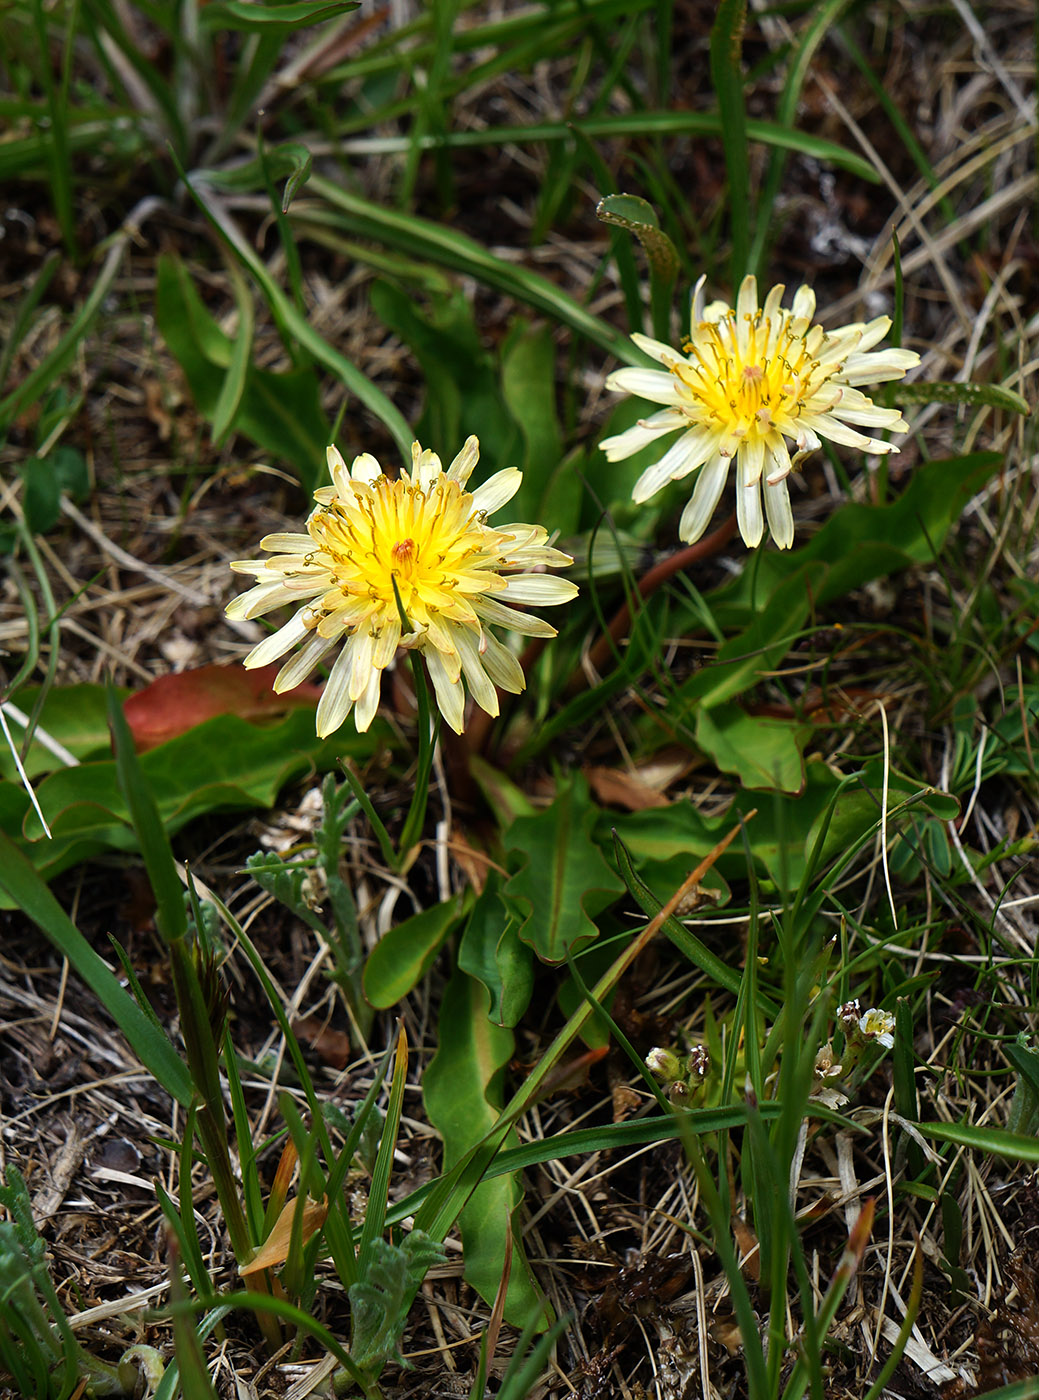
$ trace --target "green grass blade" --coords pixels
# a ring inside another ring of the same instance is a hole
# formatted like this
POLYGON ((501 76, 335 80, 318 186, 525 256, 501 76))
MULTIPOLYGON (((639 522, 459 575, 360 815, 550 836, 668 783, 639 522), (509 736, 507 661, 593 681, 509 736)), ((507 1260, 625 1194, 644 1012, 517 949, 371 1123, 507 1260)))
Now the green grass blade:
POLYGON ((720 0, 711 33, 710 46, 710 67, 721 119, 721 135, 728 179, 728 202, 732 215, 730 223, 732 281, 734 289, 750 267, 750 235, 754 220, 750 183, 747 127, 741 54, 746 13, 746 0, 720 0))
POLYGON ((157 902, 157 925, 167 943, 183 939, 187 931, 187 920, 183 890, 167 835, 151 792, 134 751, 132 736, 115 689, 110 686, 107 692, 108 717, 114 743, 118 779, 142 853, 151 886, 157 902))
MULTIPOLYGON (((452 131, 440 137, 427 136, 416 139, 423 150, 480 148, 505 144, 556 143, 581 138, 588 141, 683 136, 722 136, 725 120, 716 112, 641 111, 620 116, 610 115, 576 118, 571 122, 536 122, 528 125, 492 126, 472 131, 452 131)), ((844 170, 874 185, 881 179, 866 159, 837 143, 777 122, 749 118, 745 124, 747 140, 786 152, 800 154, 844 170)), ((400 136, 345 138, 339 148, 345 156, 367 156, 403 153, 409 148, 409 138, 400 136)), ((214 184, 218 182, 218 172, 207 172, 214 184)), ((370 125, 370 118, 365 118, 365 129, 370 125)))
POLYGON ((327 369, 381 421, 394 438, 404 461, 409 461, 413 435, 406 421, 388 398, 354 365, 330 345, 299 312, 274 280, 264 263, 250 246, 214 194, 199 177, 185 175, 184 179, 209 221, 258 283, 287 342, 294 341, 327 369))
MULTIPOLYGON (((741 992, 743 978, 739 971, 731 967, 710 950, 699 938, 672 916, 665 923, 662 930, 677 948, 719 986, 724 988, 738 998, 741 992)), ((631 858, 619 837, 615 837, 615 854, 619 871, 631 894, 649 917, 655 916, 661 908, 661 903, 637 873, 631 858)), ((759 991, 759 1002, 765 1011, 774 1016, 776 1008, 764 994, 759 991)))
POLYGON ((391 1173, 406 1084, 408 1053, 406 1034, 402 1026, 397 1036, 395 1061, 387 1110, 383 1125, 383 1130, 372 1178, 358 1252, 358 1273, 361 1280, 367 1277, 376 1241, 382 1239, 386 1215, 391 1173))
POLYGON ((86 333, 109 293, 120 267, 130 236, 124 229, 112 239, 104 262, 86 299, 53 350, 0 403, 0 434, 4 433, 14 419, 29 404, 40 400, 47 389, 71 364, 86 333))
POLYGON ((22 910, 41 930, 102 1002, 138 1058, 164 1089, 185 1108, 192 1100, 193 1086, 187 1067, 177 1054, 169 1040, 141 1010, 64 912, 38 874, 5 833, 0 832, 0 884, 22 910))
POLYGON ((76 4, 72 8, 72 13, 65 17, 66 29, 63 47, 61 79, 56 83, 51 63, 51 47, 42 0, 33 0, 33 18, 39 47, 40 75, 48 107, 48 142, 46 147, 51 195, 65 247, 72 258, 77 256, 72 189, 72 176, 68 135, 68 89, 72 40, 76 31, 76 4))
POLYGON ((924 1137, 960 1146, 989 1155, 1023 1163, 1039 1163, 1039 1138, 983 1125, 954 1123, 918 1122, 916 1126, 924 1137))
MULTIPOLYGON (((891 123, 902 149, 911 157, 921 176, 931 190, 937 189, 940 181, 923 148, 916 138, 911 127, 905 120, 897 102, 873 70, 872 66, 845 25, 839 23, 835 30, 840 42, 869 86, 878 105, 891 123)), ((946 224, 951 227, 957 223, 959 216, 950 198, 944 194, 938 203, 946 224)))
POLYGON ((245 390, 252 354, 255 324, 255 311, 251 294, 236 264, 230 263, 230 269, 238 315, 238 323, 232 344, 231 358, 212 417, 212 434, 215 447, 221 446, 231 430, 245 390))
MULTIPOLYGON (((851 0, 826 0, 810 13, 810 20, 791 56, 786 78, 777 108, 777 121, 784 126, 792 126, 796 120, 799 101, 817 49, 851 0)), ((758 217, 748 269, 761 276, 765 271, 767 244, 776 201, 780 188, 789 150, 776 146, 771 153, 758 207, 758 217)))
MULTIPOLYGON (((473 240, 451 228, 377 205, 340 187, 323 177, 313 176, 309 190, 322 198, 351 234, 372 238, 413 256, 422 257, 474 277, 549 315, 625 362, 642 364, 642 359, 626 336, 589 312, 547 279, 503 261, 473 240)), ((298 205, 291 212, 299 218, 298 205)))

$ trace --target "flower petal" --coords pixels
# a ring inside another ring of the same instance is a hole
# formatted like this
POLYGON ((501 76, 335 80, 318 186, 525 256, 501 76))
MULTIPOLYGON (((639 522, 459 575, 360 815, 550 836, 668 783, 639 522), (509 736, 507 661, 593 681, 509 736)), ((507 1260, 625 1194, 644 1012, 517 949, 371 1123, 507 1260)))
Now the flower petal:
POLYGON ((506 504, 517 492, 522 482, 522 472, 515 468, 506 468, 494 474, 472 493, 473 508, 489 516, 506 504))
POLYGON ((544 574, 510 576, 507 581, 506 595, 509 602, 538 606, 555 605, 569 601, 576 596, 578 589, 571 581, 544 574))
POLYGON ((301 609, 285 624, 278 630, 264 638, 245 658, 243 664, 248 669, 262 667, 278 659, 293 647, 305 640, 309 631, 304 622, 305 610, 301 609))
POLYGON ((466 628, 457 628, 455 636, 456 644, 466 682, 470 693, 484 711, 493 716, 498 716, 500 707, 497 692, 484 667, 477 638, 466 628))
POLYGON ((672 374, 648 369, 628 367, 614 371, 608 376, 606 382, 606 389, 623 391, 638 397, 655 402, 678 405, 686 401, 687 395, 672 374))
POLYGON ((773 484, 763 483, 764 506, 770 533, 775 542, 780 549, 787 549, 792 546, 794 538, 794 523, 786 477, 782 478, 773 484))
POLYGON ((435 648, 422 651, 429 674, 434 686, 438 707, 449 726, 458 734, 463 733, 464 719, 464 690, 459 678, 448 673, 441 655, 435 648))
POLYGON ((490 633, 485 633, 483 640, 482 660, 485 670, 496 685, 512 694, 520 694, 525 688, 525 680, 522 669, 515 656, 490 633))
POLYGON ((355 724, 358 732, 363 733, 368 730, 376 713, 380 697, 382 669, 373 669, 369 677, 368 684, 364 692, 355 704, 354 711, 355 724))
POLYGON ((479 459, 479 441, 475 435, 470 435, 452 461, 446 473, 448 478, 457 481, 462 487, 466 484, 473 470, 479 459))
POLYGON ((722 493, 729 472, 729 459, 718 454, 708 460, 700 470, 692 496, 683 511, 679 525, 679 538, 685 542, 693 543, 702 536, 710 522, 722 493))
POLYGON ((332 667, 317 708, 316 726, 318 737, 323 738, 339 729, 348 715, 353 703, 349 693, 349 683, 352 672, 353 655, 348 645, 341 652, 332 667))
POLYGON ((718 449, 717 435, 713 430, 700 428, 688 431, 676 440, 660 460, 645 470, 633 487, 632 498, 637 504, 647 500, 662 488, 668 481, 680 479, 697 468, 718 449))
POLYGON ((740 533, 745 543, 750 547, 755 547, 759 544, 764 532, 764 520, 762 510, 761 489, 759 483, 760 471, 754 475, 753 464, 745 464, 742 452, 737 462, 737 520, 740 533))
POLYGON ((475 605, 475 610, 481 621, 489 624, 502 626, 527 636, 551 637, 557 635, 557 630, 542 619, 534 615, 515 608, 504 606, 491 597, 483 597, 475 605))
POLYGON ((272 687, 275 693, 281 694, 294 688, 306 678, 327 652, 334 645, 334 641, 312 635, 299 652, 281 668, 272 687))

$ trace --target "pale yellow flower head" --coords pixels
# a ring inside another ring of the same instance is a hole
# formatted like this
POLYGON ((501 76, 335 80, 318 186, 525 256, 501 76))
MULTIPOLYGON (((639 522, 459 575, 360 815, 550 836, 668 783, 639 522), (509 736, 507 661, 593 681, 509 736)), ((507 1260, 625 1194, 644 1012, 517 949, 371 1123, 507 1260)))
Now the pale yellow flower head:
POLYGON ((322 737, 338 730, 353 709, 358 731, 369 728, 378 706, 382 673, 401 647, 422 652, 443 717, 456 732, 462 732, 466 689, 488 714, 499 713, 496 687, 518 694, 526 683, 517 659, 488 628, 493 624, 532 636, 555 636, 555 629, 520 607, 562 604, 576 595, 576 586, 541 570, 572 564, 572 558, 548 545, 546 530, 534 524, 489 525, 486 518, 512 498, 523 476, 516 468, 501 470, 473 492, 465 488, 479 457, 478 439, 471 436, 445 472, 438 455, 413 443, 411 471, 389 480, 369 453, 355 457, 350 470, 335 446, 327 449, 333 485, 318 489, 305 534, 274 534, 260 541, 271 557, 233 562, 232 570, 256 577, 256 585, 229 603, 226 614, 235 619, 255 618, 283 605, 300 604, 290 620, 251 651, 243 663, 250 668, 266 665, 299 647, 278 673, 273 689, 281 693, 301 683, 327 654, 338 649, 317 710, 317 732, 322 737), (403 633, 398 595, 411 630, 403 633))
POLYGON ((610 461, 628 458, 664 435, 681 430, 680 436, 639 479, 632 494, 636 503, 647 500, 668 482, 698 471, 695 488, 680 520, 679 537, 691 544, 705 532, 722 493, 732 459, 736 461, 738 527, 747 546, 757 546, 767 526, 780 549, 793 543, 794 527, 786 478, 807 454, 819 448, 823 439, 877 454, 899 450, 856 429, 908 430, 897 410, 878 407, 857 386, 897 379, 920 361, 917 353, 901 349, 873 350, 892 324, 886 316, 828 331, 813 321, 816 297, 808 286, 797 289, 790 310, 780 306, 785 287, 776 285, 759 308, 756 277, 744 278, 734 308, 721 301, 704 305, 704 277, 697 283, 692 305, 690 335, 681 352, 638 333, 632 341, 665 369, 620 368, 607 378, 607 386, 666 406, 600 445, 610 461))

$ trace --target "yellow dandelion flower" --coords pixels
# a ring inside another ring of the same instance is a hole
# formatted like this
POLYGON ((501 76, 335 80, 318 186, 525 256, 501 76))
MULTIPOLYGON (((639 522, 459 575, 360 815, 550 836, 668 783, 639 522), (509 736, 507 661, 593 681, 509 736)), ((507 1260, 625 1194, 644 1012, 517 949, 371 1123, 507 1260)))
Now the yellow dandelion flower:
POLYGON ((272 534, 260 542, 271 557, 233 562, 234 571, 255 576, 256 585, 227 605, 228 617, 254 618, 286 604, 301 604, 290 620, 251 651, 243 664, 258 668, 300 648, 281 668, 273 688, 280 693, 299 685, 329 652, 340 647, 317 709, 317 733, 323 737, 340 728, 353 708, 357 730, 368 729, 378 706, 382 673, 401 647, 422 652, 443 717, 457 733, 463 730, 465 690, 492 716, 500 711, 495 687, 517 694, 526 683, 517 659, 488 628, 493 625, 534 636, 555 636, 555 629, 521 607, 562 604, 577 595, 575 584, 540 572, 546 567, 569 566, 573 559, 548 545, 546 529, 532 524, 487 525, 487 518, 513 497, 523 476, 516 468, 501 470, 471 493, 465 486, 480 456, 477 438, 471 436, 445 472, 438 455, 413 443, 411 470, 390 481, 370 453, 356 457, 350 470, 335 446, 326 452, 333 485, 318 489, 305 534, 272 534), (400 605, 411 630, 402 632, 400 605))
POLYGON ((700 472, 679 524, 680 539, 692 543, 705 532, 724 487, 731 458, 736 460, 738 526, 748 547, 759 544, 766 524, 780 549, 793 543, 794 526, 786 478, 807 454, 819 448, 823 439, 874 453, 895 452, 895 446, 857 431, 857 427, 906 431, 908 426, 897 410, 878 407, 857 386, 900 378, 920 361, 917 353, 902 349, 873 350, 892 324, 886 316, 828 331, 812 320, 816 300, 811 288, 800 286, 789 310, 780 306, 785 286, 775 286, 759 308, 755 276, 745 277, 734 309, 722 301, 704 305, 704 277, 697 284, 692 304, 690 337, 680 354, 665 344, 636 333, 632 341, 667 370, 623 368, 609 375, 606 386, 664 405, 663 409, 600 445, 610 461, 629 457, 668 432, 684 430, 662 457, 641 475, 632 494, 636 502, 646 501, 669 481, 700 472))

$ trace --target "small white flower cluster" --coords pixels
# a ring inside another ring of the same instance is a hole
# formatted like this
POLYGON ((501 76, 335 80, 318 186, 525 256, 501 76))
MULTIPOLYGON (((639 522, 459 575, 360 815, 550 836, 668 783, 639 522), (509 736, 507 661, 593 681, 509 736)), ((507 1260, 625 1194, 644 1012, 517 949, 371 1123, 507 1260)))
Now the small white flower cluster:
POLYGON ((885 1050, 893 1049, 896 1018, 890 1013, 874 1006, 863 1012, 857 998, 839 1005, 835 1014, 836 1025, 844 1033, 845 1045, 842 1060, 836 1061, 832 1042, 828 1041, 818 1049, 814 1066, 814 1084, 810 1098, 837 1110, 847 1100, 847 1095, 842 1092, 840 1086, 846 1082, 868 1046, 876 1045, 885 1050))
POLYGON ((671 1050, 655 1046, 646 1056, 645 1063, 650 1072, 666 1087, 669 1099, 677 1107, 686 1107, 692 1104, 710 1069, 710 1056, 705 1046, 699 1045, 693 1047, 683 1060, 671 1050))

